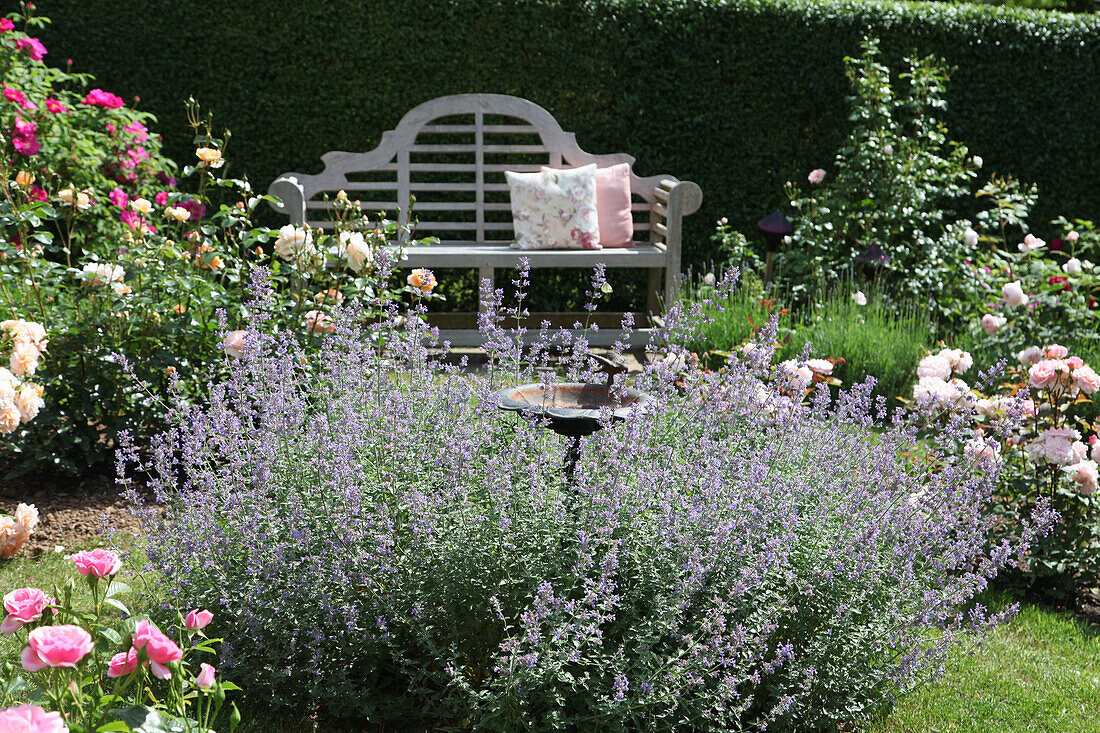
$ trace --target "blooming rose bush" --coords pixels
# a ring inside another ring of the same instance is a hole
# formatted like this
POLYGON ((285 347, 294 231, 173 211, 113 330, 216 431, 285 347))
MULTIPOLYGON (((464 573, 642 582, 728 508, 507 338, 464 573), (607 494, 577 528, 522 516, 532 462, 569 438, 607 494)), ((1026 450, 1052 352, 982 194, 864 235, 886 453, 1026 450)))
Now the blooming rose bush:
MULTIPOLYGON (((315 348, 329 331, 330 310, 343 297, 371 302, 375 314, 392 299, 439 297, 433 277, 403 286, 377 281, 376 252, 389 247, 390 260, 400 257, 389 243, 408 234, 380 215, 367 217, 345 195, 332 202, 334 230, 270 229, 253 223, 254 212, 267 198, 255 195, 247 181, 230 176, 229 134, 217 135, 193 101, 186 110, 196 138, 195 158, 180 169, 163 155, 150 117, 87 77, 50 66, 48 52, 33 36, 45 20, 31 15, 6 18, 0 42, 0 318, 50 331, 50 357, 32 383, 26 382, 47 342, 15 338, 11 369, 0 373, 0 427, 8 454, 20 459, 16 470, 35 470, 47 465, 78 473, 110 459, 119 430, 149 435, 164 417, 164 405, 157 397, 170 387, 191 400, 203 395, 210 378, 225 370, 225 333, 242 330, 251 267, 270 264, 270 282, 280 297, 263 322, 270 332, 288 328, 311 336, 315 348)), ((0 352, 6 353, 10 329, 0 335, 0 352)))
MULTIPOLYGON (((673 345, 671 360, 649 359, 642 374, 615 376, 602 430, 580 440, 580 457, 569 481, 563 467, 573 441, 554 434, 536 415, 500 412, 496 389, 529 381, 551 392, 557 378, 604 383, 578 332, 528 334, 506 325, 524 306, 501 309, 502 292, 483 286, 490 306, 481 316, 490 365, 477 376, 439 360, 418 317, 364 324, 355 302, 336 308, 316 371, 305 372, 301 340, 248 325, 230 376, 203 405, 179 404, 172 428, 144 455, 133 446, 123 453, 125 473, 151 471, 152 487, 170 508, 166 517, 146 512, 146 553, 169 599, 207 607, 233 644, 224 648, 218 670, 245 682, 256 703, 305 717, 320 711, 358 719, 359 725, 459 725, 477 730, 642 729, 853 729, 894 698, 939 672, 952 644, 999 621, 971 601, 1029 541, 986 546, 993 519, 986 510, 997 472, 973 472, 968 462, 931 444, 932 463, 917 465, 902 457, 922 442, 906 419, 872 432, 875 410, 866 385, 838 395, 819 389, 808 406, 767 385, 774 371, 771 347, 712 372, 676 373, 687 356, 673 345), (653 399, 614 424, 611 413, 630 385, 653 399)), ((662 344, 694 331, 702 305, 671 307, 662 344)))
POLYGON ((46 332, 41 324, 18 319, 0 322, 0 346, 10 347, 9 368, 0 367, 0 434, 9 435, 17 430, 21 424, 25 424, 36 418, 44 405, 44 387, 28 379, 37 371, 40 359, 47 347, 46 332))
MULTIPOLYGON (((34 587, 14 589, 3 596, 4 616, 0 633, 25 641, 19 656, 20 674, 8 662, 0 680, 0 730, 37 733, 90 733, 94 731, 211 730, 223 708, 226 692, 239 689, 236 685, 219 680, 215 667, 202 661, 195 673, 195 657, 215 652, 218 639, 208 639, 202 630, 214 617, 209 611, 196 609, 179 618, 174 640, 147 618, 133 615, 119 599, 129 587, 115 579, 122 568, 121 558, 113 551, 97 549, 71 555, 75 568, 85 579, 83 594, 72 580, 49 593, 34 587), (20 697, 29 697, 38 704, 15 704, 20 697), (111 648, 122 648, 112 656, 111 648)), ((231 703, 226 720, 230 731, 240 722, 235 705, 231 703)))
POLYGON ((1081 410, 1100 389, 1100 374, 1061 344, 1028 347, 1016 354, 1017 364, 1009 366, 989 394, 971 388, 957 377, 973 364, 969 354, 949 348, 921 360, 917 370, 919 380, 913 396, 917 403, 937 409, 940 417, 952 412, 972 425, 971 437, 962 444, 963 453, 985 466, 999 466, 1002 480, 993 501, 1002 520, 998 531, 1009 537, 1017 537, 1036 512, 1045 512, 1049 503, 1060 513, 1060 520, 1050 533, 1034 542, 1026 566, 1026 582, 1065 600, 1075 600, 1079 590, 1100 588, 1100 516, 1094 496, 1100 486, 1100 445, 1096 427, 1081 417, 1081 410))

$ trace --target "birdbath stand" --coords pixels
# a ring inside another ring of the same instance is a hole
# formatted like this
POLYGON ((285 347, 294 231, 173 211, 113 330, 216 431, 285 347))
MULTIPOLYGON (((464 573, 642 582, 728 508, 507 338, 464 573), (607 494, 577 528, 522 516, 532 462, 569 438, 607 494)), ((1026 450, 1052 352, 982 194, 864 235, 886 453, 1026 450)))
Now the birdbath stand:
POLYGON ((572 439, 567 450, 564 465, 564 472, 567 482, 573 483, 575 470, 580 454, 581 438, 592 434, 605 427, 600 419, 602 410, 613 408, 610 414, 610 422, 620 422, 626 419, 633 409, 652 400, 649 394, 630 388, 616 393, 611 389, 615 375, 627 371, 624 365, 600 355, 588 354, 608 376, 605 384, 566 382, 549 386, 537 383, 509 387, 495 392, 499 409, 532 414, 540 418, 540 422, 554 432, 572 439))

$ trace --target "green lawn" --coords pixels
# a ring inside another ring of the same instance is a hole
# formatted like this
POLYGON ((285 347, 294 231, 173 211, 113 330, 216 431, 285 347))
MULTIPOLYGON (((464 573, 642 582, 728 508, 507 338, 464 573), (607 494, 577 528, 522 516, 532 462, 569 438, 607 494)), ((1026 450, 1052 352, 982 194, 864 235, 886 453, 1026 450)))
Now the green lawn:
POLYGON ((1024 606, 1019 616, 999 631, 982 647, 956 654, 946 676, 935 684, 902 700, 884 721, 869 727, 865 733, 1012 733, 1028 731, 1059 733, 1100 733, 1100 628, 1076 620, 1070 615, 1038 606, 1024 606))

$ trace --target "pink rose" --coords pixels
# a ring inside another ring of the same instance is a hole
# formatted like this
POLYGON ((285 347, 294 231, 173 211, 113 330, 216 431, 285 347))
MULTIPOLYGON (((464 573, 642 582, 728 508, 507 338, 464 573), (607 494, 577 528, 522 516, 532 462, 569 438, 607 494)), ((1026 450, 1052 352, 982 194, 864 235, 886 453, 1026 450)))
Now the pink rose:
POLYGON ((163 206, 167 205, 168 201, 168 196, 167 192, 162 192, 157 193, 154 198, 155 202, 159 205, 163 206))
POLYGON ((45 99, 45 105, 47 110, 52 113, 69 113, 70 111, 63 103, 56 99, 50 98, 45 99))
POLYGON ((307 331, 314 333, 329 333, 335 330, 336 326, 329 316, 321 311, 312 310, 304 313, 304 320, 307 331))
POLYGON ((205 628, 212 620, 213 616, 212 612, 206 609, 200 610, 196 609, 191 611, 186 615, 185 624, 188 629, 196 630, 205 628))
POLYGON ((195 686, 201 689, 207 690, 213 687, 215 683, 215 668, 207 663, 200 663, 200 672, 195 680, 195 686))
POLYGON ((123 127, 124 130, 131 133, 134 137, 136 142, 139 143, 146 141, 149 137, 148 130, 143 123, 135 121, 128 124, 123 127))
POLYGON ((1082 460, 1074 465, 1068 466, 1066 471, 1077 485, 1077 490, 1080 495, 1085 496, 1089 496, 1096 492, 1100 481, 1100 474, 1097 463, 1091 460, 1082 460))
MULTIPOLYGON (((0 710, 0 731, 7 733, 69 733, 60 711, 47 712, 41 706, 25 704, 0 710)), ((0 23, 0 29, 4 29, 1 21, 0 23)))
POLYGON ((35 672, 50 667, 74 667, 93 649, 94 643, 89 633, 79 626, 73 625, 42 626, 31 631, 28 636, 28 643, 21 655, 22 667, 29 672, 35 672))
POLYGON ((1029 381, 1032 386, 1036 388, 1043 388, 1052 389, 1057 386, 1059 379, 1063 372, 1069 372, 1065 363, 1059 360, 1048 360, 1040 361, 1029 368, 1029 381))
POLYGON ((228 355, 235 358, 239 358, 243 351, 245 339, 248 331, 240 330, 228 332, 223 341, 222 347, 228 355))
POLYGON ((56 605, 56 600, 37 588, 22 588, 10 592, 3 597, 3 605, 8 614, 0 626, 0 633, 7 635, 13 634, 25 624, 39 620, 48 606, 56 605))
POLYGON ((1091 367, 1085 366, 1081 366, 1074 370, 1072 375, 1075 382, 1080 391, 1086 394, 1093 394, 1100 390, 1100 376, 1091 367))
POLYGON ((36 38, 24 37, 16 40, 15 44, 15 48, 24 52, 32 59, 38 61, 42 61, 44 57, 48 52, 43 44, 36 38))
POLYGON ((1080 369, 1084 364, 1083 359, 1077 356, 1073 356, 1066 359, 1065 360, 1066 365, 1072 370, 1080 369))
POLYGON ((120 187, 116 187, 107 195, 112 204, 120 208, 125 208, 129 201, 129 197, 120 187))
POLYGON ((109 660, 107 676, 111 678, 116 678, 127 675, 136 670, 138 662, 138 651, 132 647, 128 652, 116 654, 109 660))
POLYGON ((996 316, 987 313, 982 316, 981 325, 984 331, 989 335, 995 335, 1007 322, 1006 317, 996 316))
POLYGON ((1065 359, 1068 355, 1068 348, 1065 347, 1058 344, 1052 344, 1047 346, 1044 353, 1047 359, 1065 359))
POLYGON ((1007 306, 1024 306, 1028 304, 1029 298, 1022 288, 1021 281, 1017 280, 1006 284, 1002 287, 1002 292, 1007 306))
POLYGON ((96 549, 89 551, 83 551, 73 554, 70 559, 76 564, 78 572, 87 577, 100 578, 112 576, 118 573, 122 566, 122 562, 117 553, 103 549, 96 549))
POLYGON ((811 171, 808 177, 809 182, 815 185, 820 184, 823 180, 826 174, 825 170, 819 168, 811 171))
POLYGON ((165 665, 180 661, 183 655, 180 647, 148 620, 139 620, 136 625, 133 637, 133 647, 139 650, 144 649, 151 663, 152 673, 160 679, 170 679, 171 673, 165 665))

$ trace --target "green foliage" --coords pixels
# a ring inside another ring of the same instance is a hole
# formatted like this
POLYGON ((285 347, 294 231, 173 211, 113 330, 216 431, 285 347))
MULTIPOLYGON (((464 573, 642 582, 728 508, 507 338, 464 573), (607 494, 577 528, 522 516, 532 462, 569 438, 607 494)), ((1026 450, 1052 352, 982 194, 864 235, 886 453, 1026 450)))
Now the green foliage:
POLYGON ((129 97, 140 93, 143 107, 158 114, 170 154, 181 161, 191 153, 179 103, 193 93, 239 136, 232 169, 263 186, 285 171, 317 172, 327 150, 368 150, 415 104, 450 93, 491 92, 523 96, 545 107, 593 153, 626 152, 636 157, 639 175, 670 174, 700 183, 704 193, 703 210, 685 221, 686 260, 698 264, 710 260, 708 224, 726 214, 734 227, 750 233, 759 217, 783 203, 782 182, 804 180, 807 172, 828 163, 851 127, 843 57, 856 54, 864 34, 880 38, 884 64, 895 68, 901 57, 935 55, 955 69, 942 117, 954 136, 985 157, 986 168, 1038 184, 1045 197, 1035 219, 1045 222, 1056 215, 1087 216, 1100 206, 1090 151, 1098 138, 1100 91, 1094 59, 1100 56, 1100 18, 980 6, 856 0, 675 0, 645 3, 638 0, 396 0, 384 3, 344 0, 305 4, 288 0, 235 5, 230 19, 216 0, 158 6, 121 32, 110 0, 54 0, 49 10, 62 20, 43 35, 52 53, 96 74, 107 88, 129 97))
POLYGON ((870 376, 876 380, 875 392, 896 405, 896 396, 909 396, 909 389, 914 380, 913 367, 925 352, 931 340, 932 324, 926 312, 909 307, 899 307, 878 292, 866 297, 866 305, 859 305, 853 297, 859 292, 848 286, 822 300, 809 310, 803 322, 794 333, 781 358, 792 358, 799 355, 805 344, 811 344, 811 357, 838 359, 833 375, 847 386, 865 381, 870 376))

